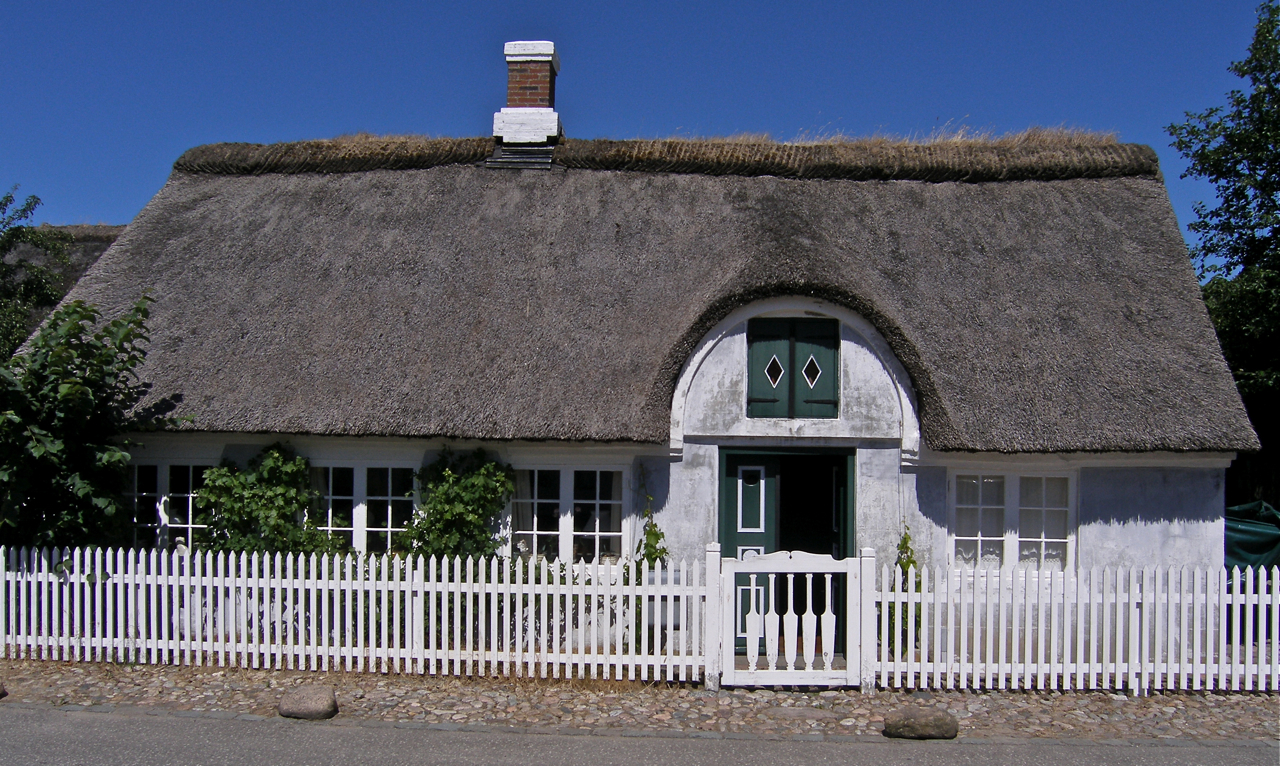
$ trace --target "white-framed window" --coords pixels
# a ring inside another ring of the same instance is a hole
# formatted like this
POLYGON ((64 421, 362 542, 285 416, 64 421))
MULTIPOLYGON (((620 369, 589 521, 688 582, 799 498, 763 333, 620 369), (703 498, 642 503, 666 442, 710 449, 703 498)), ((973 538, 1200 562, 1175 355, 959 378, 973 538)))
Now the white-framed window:
POLYGON ((1004 475, 961 474, 955 477, 955 504, 953 532, 955 561, 957 565, 975 568, 998 569, 1002 567, 1004 560, 1006 500, 1004 475))
POLYGON ((339 466, 335 467, 311 467, 312 489, 319 495, 318 506, 313 513, 312 518, 318 529, 333 537, 338 537, 349 546, 353 545, 355 500, 355 468, 339 466))
POLYGON ((622 556, 622 471, 590 470, 573 470, 573 559, 586 561, 605 560, 616 560, 622 556))
POLYGON ((1059 571, 1067 568, 1070 542, 1069 523, 1071 514, 1070 483, 1067 477, 1055 476, 1020 476, 1019 482, 1018 561, 1020 565, 1059 571))
POLYGON ((512 550, 517 555, 527 556, 534 555, 549 559, 560 558, 561 476, 560 470, 517 470, 514 494, 511 501, 512 550))
POLYGON ((129 465, 128 470, 128 482, 126 497, 133 524, 134 547, 147 547, 159 545, 160 520, 160 498, 158 465, 129 465))
POLYGON ((612 561, 621 558, 627 551, 628 535, 624 494, 625 470, 606 467, 571 467, 567 468, 524 468, 516 470, 516 488, 510 504, 511 552, 515 555, 551 558, 567 561, 612 561))
POLYGON ((187 545, 198 544, 202 539, 202 532, 208 525, 198 523, 199 509, 195 503, 196 493, 204 486, 204 473, 211 465, 169 464, 167 470, 168 480, 159 520, 160 530, 159 539, 165 544, 177 544, 181 541, 187 545))
POLYGON ((393 467, 371 466, 366 468, 365 521, 365 552, 380 553, 388 551, 393 547, 395 533, 403 531, 412 517, 414 502, 414 470, 406 467, 393 467))
POLYGON ((389 461, 347 462, 324 460, 311 460, 312 487, 320 494, 320 506, 314 519, 317 528, 347 541, 355 551, 362 553, 386 553, 395 546, 395 534, 404 530, 411 517, 417 500, 416 464, 389 461))
MULTIPOLYGON (((340 538, 358 552, 382 553, 391 549, 395 532, 402 531, 412 514, 416 498, 414 475, 418 465, 406 463, 341 463, 312 461, 311 484, 319 497, 317 505, 307 513, 321 531, 340 538)), ((195 503, 195 495, 204 483, 204 472, 209 466, 192 462, 157 462, 130 465, 127 498, 132 505, 135 544, 141 546, 173 547, 181 537, 187 545, 201 546, 206 525, 199 523, 201 512, 195 503)))
POLYGON ((1075 559, 1075 482, 1070 474, 1049 472, 960 470, 952 470, 949 483, 950 507, 951 557, 954 565, 968 568, 995 569, 1016 567, 1060 571, 1073 568, 1075 559))

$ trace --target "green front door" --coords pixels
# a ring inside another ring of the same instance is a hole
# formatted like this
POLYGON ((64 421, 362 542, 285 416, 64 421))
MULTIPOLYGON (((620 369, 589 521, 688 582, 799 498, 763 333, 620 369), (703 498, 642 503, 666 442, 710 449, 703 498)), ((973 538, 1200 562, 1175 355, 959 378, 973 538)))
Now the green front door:
POLYGON ((722 555, 741 559, 744 555, 769 553, 778 550, 779 458, 771 455, 730 455, 724 457, 721 484, 721 531, 722 555))
MULTIPOLYGON (((722 555, 741 559, 756 554, 770 553, 778 550, 779 534, 778 516, 780 461, 777 456, 756 454, 724 455, 721 464, 721 533, 722 555)), ((736 633, 736 648, 738 653, 746 652, 744 616, 750 611, 751 589, 748 575, 739 574, 734 585, 735 598, 738 602, 736 633)), ((758 612, 767 612, 769 595, 762 582, 757 582, 755 592, 758 612)))

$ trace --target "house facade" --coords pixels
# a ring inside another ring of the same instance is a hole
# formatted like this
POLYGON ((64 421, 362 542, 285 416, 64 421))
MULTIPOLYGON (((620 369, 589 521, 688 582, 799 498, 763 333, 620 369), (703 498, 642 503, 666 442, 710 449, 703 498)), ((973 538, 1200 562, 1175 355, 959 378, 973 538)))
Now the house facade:
POLYGON ((868 546, 889 563, 908 529, 921 564, 1068 569, 1135 563, 1221 566, 1223 558, 1223 472, 1238 451, 1258 448, 1203 305, 1152 150, 1102 137, 1042 131, 998 140, 917 144, 874 141, 795 145, 725 141, 582 141, 565 138, 553 101, 559 59, 550 43, 508 43, 508 107, 496 114, 492 139, 362 138, 270 145, 199 146, 180 157, 168 182, 69 295, 118 312, 146 291, 154 298, 144 406, 187 418, 177 430, 133 436, 133 486, 142 543, 200 539, 192 498, 204 467, 249 460, 267 444, 285 440, 312 464, 319 526, 365 552, 385 551, 412 511, 413 473, 444 449, 486 448, 517 469, 517 488, 501 531, 510 554, 607 560, 633 554, 643 514, 651 510, 676 559, 697 557, 711 541, 736 558, 785 549, 849 556, 868 546))

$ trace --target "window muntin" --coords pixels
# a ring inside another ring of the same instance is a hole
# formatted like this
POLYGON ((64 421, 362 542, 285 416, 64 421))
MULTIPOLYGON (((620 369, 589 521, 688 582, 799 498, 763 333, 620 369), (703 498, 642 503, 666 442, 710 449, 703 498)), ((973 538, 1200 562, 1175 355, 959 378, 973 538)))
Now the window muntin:
POLYGON ((516 470, 515 490, 510 506, 511 538, 511 554, 522 556, 534 556, 565 561, 611 561, 623 557, 625 550, 626 522, 623 495, 624 471, 614 469, 584 468, 546 469, 529 468, 516 470))
POLYGON ((960 568, 993 569, 1013 567, 1062 571, 1074 565, 1074 525, 1072 479, 1065 475, 974 472, 954 474, 953 481, 951 538, 953 561, 960 568))
MULTIPOLYGON (((198 522, 199 510, 195 503, 195 496, 204 485, 204 473, 210 466, 173 464, 168 466, 168 489, 162 522, 162 527, 167 527, 167 541, 171 544, 179 544, 179 537, 186 545, 193 545, 203 540, 203 530, 207 529, 207 525, 198 522)), ((166 530, 161 528, 161 536, 165 535, 166 530)))
POLYGON ((619 558, 622 554, 621 544, 622 532, 622 471, 574 470, 573 475, 574 488, 573 517, 573 559, 589 562, 619 558))
POLYGON ((365 552, 380 553, 391 550, 394 533, 404 530, 412 516, 414 500, 412 496, 414 488, 413 470, 409 468, 367 467, 366 472, 366 521, 365 552))
POLYGON ((348 547, 354 544, 355 499, 354 476, 355 472, 353 467, 311 467, 311 487, 318 495, 318 506, 313 512, 311 518, 319 530, 332 537, 340 538, 348 547))
POLYGON ((1065 569, 1068 553, 1069 483, 1065 477, 1022 476, 1020 480, 1018 539, 1018 559, 1020 565, 1032 568, 1059 571, 1065 569))

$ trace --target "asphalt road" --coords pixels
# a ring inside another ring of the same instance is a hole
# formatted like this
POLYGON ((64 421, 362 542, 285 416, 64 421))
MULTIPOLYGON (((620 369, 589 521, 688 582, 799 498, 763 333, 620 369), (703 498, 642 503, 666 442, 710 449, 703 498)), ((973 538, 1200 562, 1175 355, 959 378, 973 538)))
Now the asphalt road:
POLYGON ((1280 759, 1277 747, 1242 744, 1141 745, 1067 743, 1038 739, 1016 744, 969 741, 854 743, 672 739, 656 737, 619 737, 444 731, 300 723, 274 719, 262 721, 222 720, 62 711, 7 705, 0 707, 0 765, 15 766, 31 764, 125 766, 164 764, 256 765, 329 764, 344 766, 379 764, 519 764, 523 766, 586 764, 593 766, 652 764, 679 766, 702 764, 757 766, 789 764, 859 766, 1006 764, 1010 766, 1117 765, 1276 766, 1280 759))

